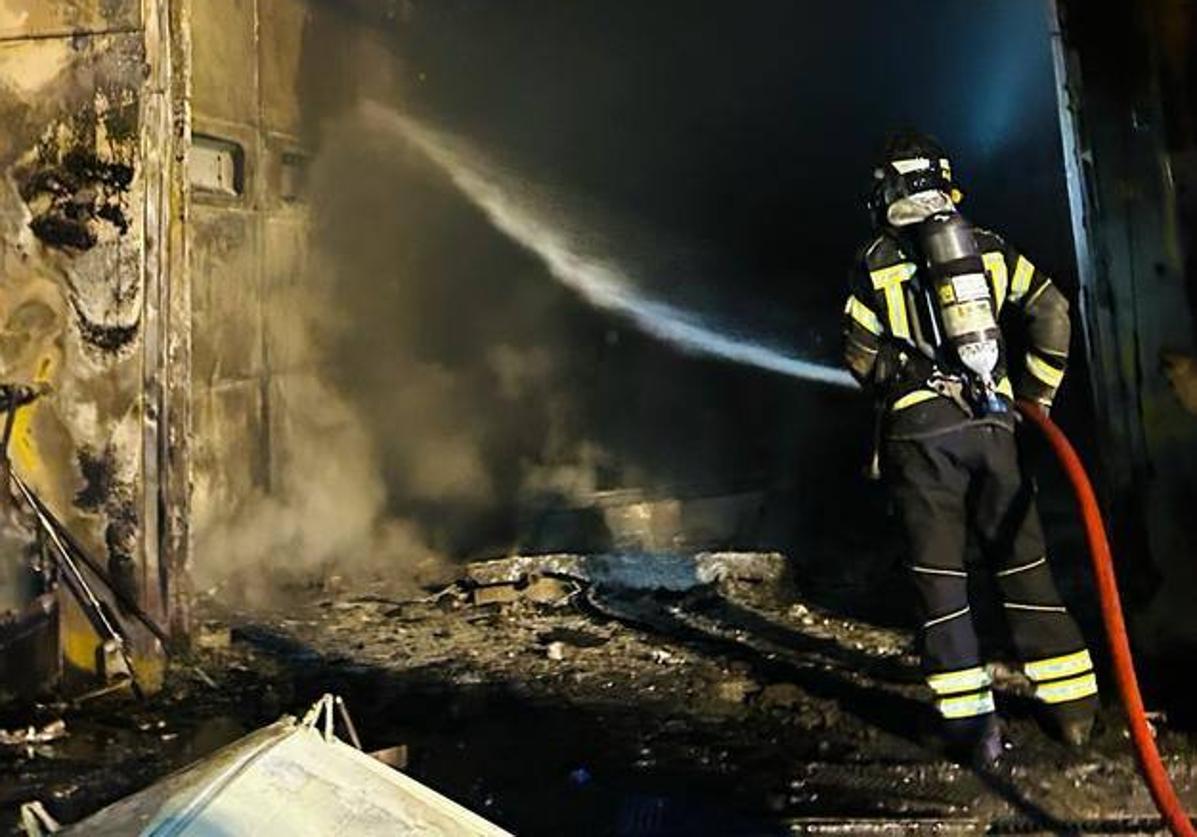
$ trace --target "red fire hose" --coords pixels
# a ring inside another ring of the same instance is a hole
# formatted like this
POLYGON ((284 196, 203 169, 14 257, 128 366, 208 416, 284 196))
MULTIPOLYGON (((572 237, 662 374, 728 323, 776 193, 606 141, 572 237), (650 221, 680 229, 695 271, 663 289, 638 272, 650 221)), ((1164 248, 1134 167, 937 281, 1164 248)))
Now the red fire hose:
POLYGON ((1038 405, 1022 400, 1017 403, 1018 410, 1042 431, 1056 454, 1069 479, 1081 511, 1094 572, 1116 680, 1126 715, 1138 763, 1156 806, 1173 834, 1183 837, 1197 837, 1197 832, 1178 798, 1161 761, 1160 755, 1148 724, 1133 664, 1107 537, 1094 491, 1083 465, 1071 444, 1059 428, 1038 405))

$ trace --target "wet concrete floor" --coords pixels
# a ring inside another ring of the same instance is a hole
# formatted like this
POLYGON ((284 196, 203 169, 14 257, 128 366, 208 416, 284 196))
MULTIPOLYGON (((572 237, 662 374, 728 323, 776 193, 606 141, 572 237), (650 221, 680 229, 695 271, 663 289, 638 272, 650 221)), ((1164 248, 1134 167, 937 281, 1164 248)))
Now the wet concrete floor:
MULTIPOLYGON (((13 827, 18 803, 37 797, 61 822, 73 821, 279 716, 300 713, 326 690, 344 695, 369 751, 405 743, 410 774, 516 833, 632 835, 834 833, 1152 833, 1158 829, 1115 709, 1108 708, 1093 746, 1072 753, 1039 733, 1019 675, 998 667, 999 701, 1011 746, 1001 767, 984 775, 947 759, 936 744, 908 632, 826 613, 809 602, 737 583, 681 593, 598 591, 562 585, 534 597, 503 589, 489 600, 458 588, 419 601, 399 600, 378 589, 308 594, 281 610, 242 612, 207 604, 196 654, 175 662, 166 689, 140 706, 121 696, 0 716, 0 728, 66 720, 66 737, 30 747, 0 747, 0 834, 13 827)), ((1161 722, 1159 740, 1187 802, 1197 807, 1194 738, 1161 722)))

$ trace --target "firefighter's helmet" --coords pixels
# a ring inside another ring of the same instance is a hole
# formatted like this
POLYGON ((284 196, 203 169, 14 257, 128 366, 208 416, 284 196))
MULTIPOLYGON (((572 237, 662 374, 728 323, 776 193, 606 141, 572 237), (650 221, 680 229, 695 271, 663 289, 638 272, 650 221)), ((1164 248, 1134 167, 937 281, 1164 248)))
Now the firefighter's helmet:
POLYGON ((964 198, 953 180, 951 163, 943 147, 931 136, 915 131, 900 131, 890 134, 885 143, 881 157, 873 173, 873 183, 869 199, 869 208, 877 222, 900 226, 920 222, 930 215, 950 210, 964 198))

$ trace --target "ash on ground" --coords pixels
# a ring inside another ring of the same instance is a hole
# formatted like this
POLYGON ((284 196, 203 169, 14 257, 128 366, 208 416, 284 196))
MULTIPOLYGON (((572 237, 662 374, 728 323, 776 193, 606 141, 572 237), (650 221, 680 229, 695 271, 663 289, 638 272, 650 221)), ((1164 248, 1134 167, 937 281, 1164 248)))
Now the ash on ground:
MULTIPOLYGON (((0 830, 14 826, 18 803, 39 798, 60 821, 71 822, 287 712, 298 713, 326 690, 344 696, 369 751, 389 749, 415 777, 517 834, 761 834, 845 832, 952 833, 1093 831, 1139 833, 1159 829, 1116 711, 1108 707, 1093 746, 1074 753, 1044 738, 1034 723, 1026 685, 1012 666, 992 665, 1011 746, 1001 768, 983 773, 949 761, 938 747, 910 633, 833 615, 804 600, 785 581, 781 556, 709 556, 678 565, 677 584, 654 576, 650 586, 637 585, 628 559, 552 556, 473 564, 461 582, 417 600, 390 598, 384 585, 334 593, 315 589, 282 612, 239 613, 207 600, 192 657, 176 660, 165 691, 141 705, 115 694, 73 706, 44 706, 0 722, 16 739, 0 745, 0 830), (62 723, 52 735, 12 733, 62 723)), ((1159 740, 1184 799, 1192 806, 1197 776, 1192 738, 1159 722, 1159 740)))

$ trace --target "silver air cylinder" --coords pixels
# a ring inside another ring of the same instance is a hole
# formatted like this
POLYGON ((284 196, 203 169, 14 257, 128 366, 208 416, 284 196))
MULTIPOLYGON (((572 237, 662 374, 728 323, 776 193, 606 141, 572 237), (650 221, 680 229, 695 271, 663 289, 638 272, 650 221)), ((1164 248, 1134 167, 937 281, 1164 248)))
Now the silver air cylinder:
POLYGON ((979 387, 983 406, 1002 408, 996 396, 994 376, 1002 354, 1001 333, 998 327, 980 252, 970 223, 956 212, 934 214, 918 225, 917 230, 937 306, 945 348, 979 387))

